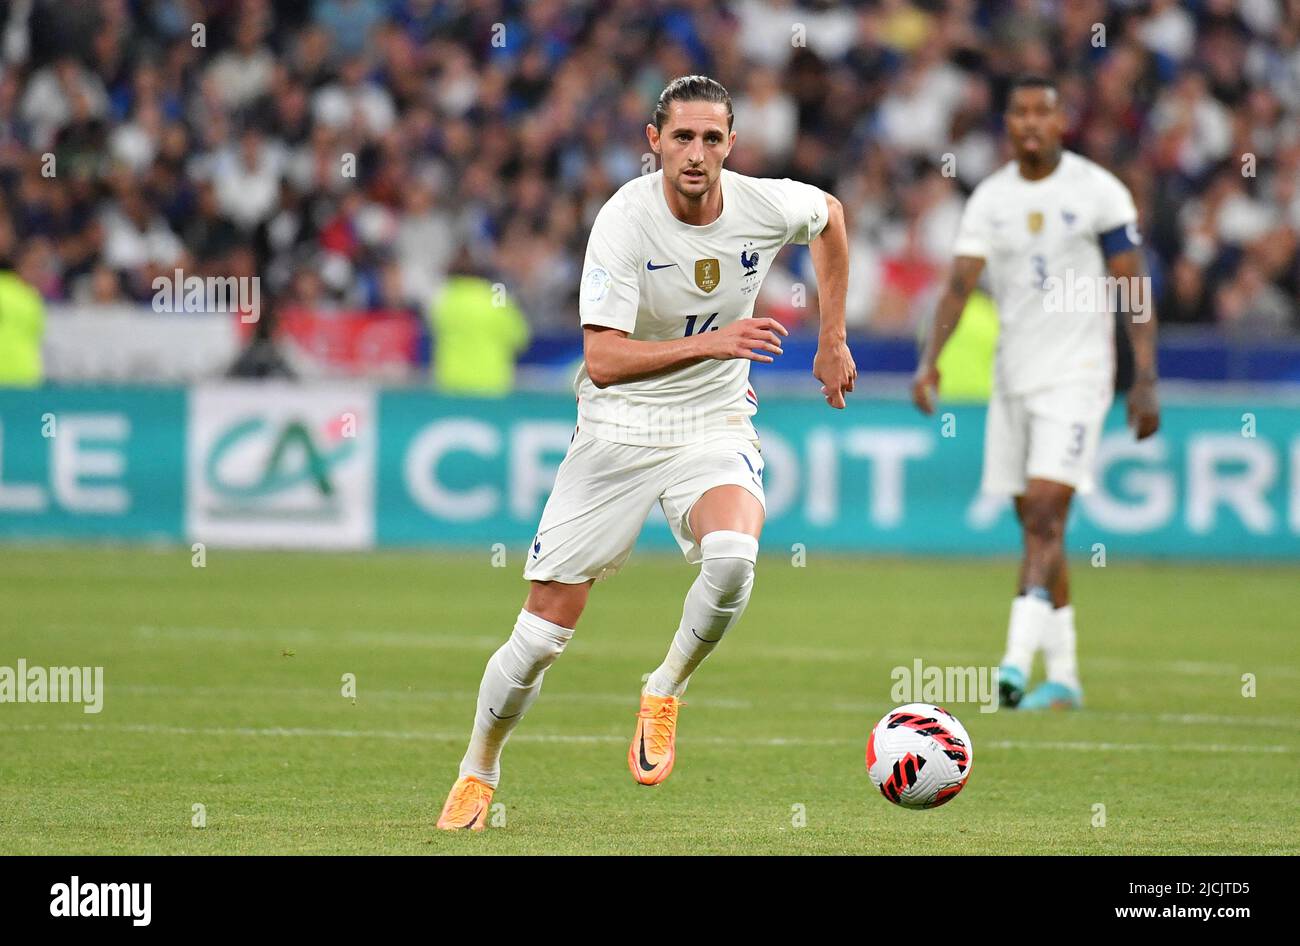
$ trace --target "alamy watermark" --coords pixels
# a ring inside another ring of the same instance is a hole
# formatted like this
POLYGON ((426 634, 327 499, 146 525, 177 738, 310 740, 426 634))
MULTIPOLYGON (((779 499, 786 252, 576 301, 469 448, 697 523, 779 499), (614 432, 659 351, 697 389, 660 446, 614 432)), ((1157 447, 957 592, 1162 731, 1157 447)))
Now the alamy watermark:
POLYGON ((78 875, 72 875, 69 883, 57 883, 51 886, 50 914, 54 917, 129 917, 135 927, 149 926, 151 919, 151 883, 100 883, 82 882, 78 875))
POLYGON ((1079 275, 1071 268, 1062 276, 1046 276, 1039 287, 1045 291, 1044 307, 1047 312, 1092 314, 1106 311, 1130 315, 1134 323, 1144 323, 1149 319, 1152 296, 1152 284, 1149 276, 1108 276, 1102 277, 1079 275))
POLYGON ((212 276, 185 275, 181 269, 175 269, 173 276, 156 276, 151 284, 154 294, 151 300, 153 311, 161 313, 203 312, 223 312, 238 313, 244 323, 256 323, 260 316, 260 277, 212 276))
POLYGON ((915 658, 911 666, 895 666, 891 672, 892 685, 890 695, 893 702, 899 705, 916 702, 938 705, 957 703, 979 703, 981 713, 996 712, 999 704, 999 668, 989 666, 925 666, 920 658, 915 658))
POLYGON ((85 714, 98 714, 103 708, 103 667, 51 667, 29 666, 24 658, 18 658, 16 667, 0 666, 0 703, 82 703, 85 714))
MULTIPOLYGON (((621 398, 601 410, 604 415, 600 420, 609 432, 612 439, 621 442, 635 442, 647 445, 674 445, 694 440, 702 431, 704 422, 712 419, 708 413, 697 405, 687 404, 654 404, 637 402, 621 398)), ((726 420, 743 430, 744 415, 737 413, 726 420)))

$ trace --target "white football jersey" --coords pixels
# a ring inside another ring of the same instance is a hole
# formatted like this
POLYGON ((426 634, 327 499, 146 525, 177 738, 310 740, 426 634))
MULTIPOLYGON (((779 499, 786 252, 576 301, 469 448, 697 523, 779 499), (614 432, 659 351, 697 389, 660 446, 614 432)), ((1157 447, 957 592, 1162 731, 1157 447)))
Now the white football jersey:
MULTIPOLYGON (((580 323, 626 331, 633 340, 666 341, 717 329, 752 315, 760 285, 778 251, 789 242, 808 243, 820 233, 829 217, 825 194, 816 187, 788 179, 760 179, 722 170, 722 210, 716 221, 700 227, 684 223, 672 214, 664 196, 662 171, 639 177, 622 186, 599 211, 589 236, 580 291, 580 323)), ((708 360, 653 377, 596 388, 582 365, 575 380, 580 428, 604 440, 627 444, 675 446, 706 438, 720 430, 740 431, 754 437, 751 417, 757 412, 757 400, 749 383, 748 359, 708 360)))
POLYGON ((1126 187, 1110 172, 1082 156, 1065 151, 1053 173, 1038 181, 1024 180, 1015 161, 1009 162, 977 186, 965 207, 953 254, 984 259, 1000 322, 995 376, 1002 391, 1018 395, 1068 381, 1085 380, 1107 387, 1113 383, 1114 363, 1113 342, 1114 320, 1103 282, 1108 273, 1098 236, 1125 227, 1129 243, 1138 244, 1136 207, 1126 187))

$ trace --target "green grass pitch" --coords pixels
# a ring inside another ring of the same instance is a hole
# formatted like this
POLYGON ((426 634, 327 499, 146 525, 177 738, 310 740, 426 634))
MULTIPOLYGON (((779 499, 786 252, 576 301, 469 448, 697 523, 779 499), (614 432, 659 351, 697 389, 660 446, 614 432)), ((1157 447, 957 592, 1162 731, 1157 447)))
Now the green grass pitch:
POLYGON ((951 705, 975 743, 972 776, 964 792, 944 809, 911 813, 888 804, 870 784, 862 762, 867 731, 890 706, 891 670, 920 658, 928 665, 990 665, 1000 657, 1015 565, 1009 562, 810 557, 802 569, 774 553, 760 559, 755 593, 745 619, 696 675, 681 714, 677 767, 657 789, 634 785, 625 762, 640 680, 663 656, 694 570, 677 559, 637 553, 617 579, 598 585, 574 643, 547 676, 543 694, 506 749, 496 826, 481 835, 437 833, 432 827, 463 749, 482 665, 508 633, 525 593, 517 554, 504 569, 491 567, 491 553, 299 554, 208 550, 206 568, 192 568, 189 549, 0 547, 0 664, 104 666, 104 711, 90 716, 73 704, 0 704, 0 853, 332 853, 1300 853, 1300 644, 1295 567, 1116 563, 1098 569, 1076 560, 1073 573, 1087 709, 1075 714, 980 713, 974 704, 951 705), (1257 696, 1243 697, 1242 674, 1255 674, 1257 696), (356 700, 340 695, 348 673, 356 675, 356 700), (194 828, 195 804, 204 806, 206 828, 194 828))

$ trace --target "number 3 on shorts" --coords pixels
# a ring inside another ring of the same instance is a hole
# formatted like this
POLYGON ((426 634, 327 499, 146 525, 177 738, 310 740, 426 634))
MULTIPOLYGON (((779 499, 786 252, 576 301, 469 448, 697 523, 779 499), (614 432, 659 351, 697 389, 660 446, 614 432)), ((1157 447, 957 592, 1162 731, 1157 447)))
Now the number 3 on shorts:
POLYGON ((1084 447, 1084 440, 1087 430, 1087 425, 1080 423, 1076 423, 1071 425, 1072 440, 1067 450, 1067 455, 1071 458, 1076 458, 1081 455, 1084 447))

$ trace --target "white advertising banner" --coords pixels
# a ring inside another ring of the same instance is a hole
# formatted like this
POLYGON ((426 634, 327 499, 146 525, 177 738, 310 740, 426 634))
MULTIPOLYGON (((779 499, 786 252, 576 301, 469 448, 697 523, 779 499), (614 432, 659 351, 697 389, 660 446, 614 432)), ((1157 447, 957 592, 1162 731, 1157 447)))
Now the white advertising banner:
POLYGON ((89 381, 180 382, 217 378, 225 373, 241 349, 237 316, 226 313, 191 312, 158 313, 145 306, 89 306, 51 305, 47 311, 47 324, 43 347, 46 373, 49 380, 82 383, 89 381))
POLYGON ((281 382, 206 385, 194 388, 190 394, 187 451, 186 528, 190 540, 218 545, 252 547, 365 548, 374 544, 374 508, 377 402, 372 389, 360 386, 301 387, 281 382))

